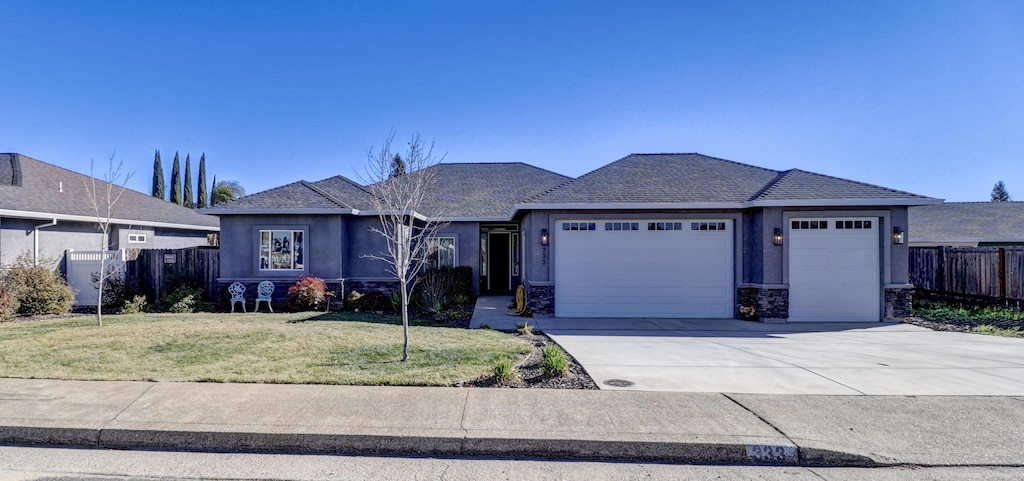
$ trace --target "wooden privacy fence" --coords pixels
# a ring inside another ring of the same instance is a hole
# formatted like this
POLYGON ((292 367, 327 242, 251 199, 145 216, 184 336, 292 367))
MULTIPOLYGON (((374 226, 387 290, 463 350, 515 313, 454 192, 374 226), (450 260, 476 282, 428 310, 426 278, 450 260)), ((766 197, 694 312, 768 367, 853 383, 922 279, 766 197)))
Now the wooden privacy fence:
POLYGON ((921 297, 988 304, 992 303, 1024 305, 1024 247, 910 247, 909 270, 910 280, 921 297))
POLYGON ((219 249, 215 247, 195 247, 182 249, 145 249, 140 251, 137 258, 126 263, 126 282, 138 285, 151 301, 157 301, 171 284, 183 281, 192 282, 204 288, 208 300, 216 302, 218 293, 216 280, 219 274, 219 249))

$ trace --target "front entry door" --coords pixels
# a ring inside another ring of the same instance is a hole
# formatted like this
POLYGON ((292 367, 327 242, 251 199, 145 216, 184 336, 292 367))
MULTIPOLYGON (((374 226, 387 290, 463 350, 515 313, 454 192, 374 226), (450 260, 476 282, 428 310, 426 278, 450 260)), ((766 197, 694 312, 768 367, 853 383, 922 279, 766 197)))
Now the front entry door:
POLYGON ((487 263, 487 270, 488 290, 494 292, 504 292, 511 291, 510 272, 510 233, 506 232, 490 232, 488 236, 487 263))

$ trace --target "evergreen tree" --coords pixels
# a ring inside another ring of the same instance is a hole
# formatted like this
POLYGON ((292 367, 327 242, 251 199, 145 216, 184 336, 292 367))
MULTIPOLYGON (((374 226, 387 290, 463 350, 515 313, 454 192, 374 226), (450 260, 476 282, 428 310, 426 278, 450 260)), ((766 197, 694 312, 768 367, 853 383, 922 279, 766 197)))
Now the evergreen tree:
POLYGON ((214 175, 211 184, 211 189, 209 203, 210 206, 214 205, 214 193, 213 189, 216 187, 217 183, 216 175, 214 175))
POLYGON ((1005 186, 1004 182, 1000 180, 994 185, 991 195, 991 202, 1007 202, 1011 200, 1010 196, 1005 186))
POLYGON ((399 154, 396 154, 391 161, 389 176, 391 178, 403 175, 406 173, 406 167, 405 163, 399 154))
POLYGON ((185 176, 183 186, 183 201, 182 205, 189 208, 194 208, 192 180, 190 165, 190 154, 187 154, 186 159, 185 176))
POLYGON ((166 186, 163 173, 159 150, 157 148, 155 155, 153 170, 152 192, 152 196, 164 200, 166 199, 165 190, 166 186))
POLYGON ((243 197, 245 194, 245 190, 238 181, 229 180, 224 181, 220 181, 212 187, 211 205, 216 205, 221 203, 228 202, 243 197))
POLYGON ((205 153, 202 153, 199 165, 198 186, 196 204, 196 208, 204 208, 208 206, 208 198, 205 173, 205 153))
POLYGON ((175 155, 172 168, 170 202, 180 205, 182 205, 182 188, 180 172, 180 165, 178 151, 175 155))

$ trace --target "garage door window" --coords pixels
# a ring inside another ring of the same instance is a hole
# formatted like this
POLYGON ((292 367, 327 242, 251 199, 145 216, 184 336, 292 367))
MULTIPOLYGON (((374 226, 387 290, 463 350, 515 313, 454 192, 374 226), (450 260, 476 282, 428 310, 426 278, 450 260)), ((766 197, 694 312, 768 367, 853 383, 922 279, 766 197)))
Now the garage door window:
POLYGON ((682 222, 649 222, 648 225, 647 230, 652 231, 671 231, 673 230, 678 231, 682 230, 682 222))
POLYGON ((691 230, 698 231, 723 231, 727 228, 724 222, 692 222, 691 225, 691 230))
POLYGON ((855 221, 848 220, 844 221, 835 221, 836 229, 872 229, 872 223, 870 220, 866 220, 862 221, 859 220, 855 221))
MULTIPOLYGON (((823 230, 828 228, 828 221, 824 220, 811 220, 809 221, 806 220, 802 221, 792 221, 791 228, 795 230, 823 230)), ((836 221, 837 228, 842 228, 838 226, 844 221, 836 221)))
POLYGON ((639 223, 635 222, 606 222, 604 225, 604 230, 609 231, 639 231, 639 223))
POLYGON ((592 222, 564 222, 562 225, 562 230, 571 231, 596 231, 596 223, 592 222))

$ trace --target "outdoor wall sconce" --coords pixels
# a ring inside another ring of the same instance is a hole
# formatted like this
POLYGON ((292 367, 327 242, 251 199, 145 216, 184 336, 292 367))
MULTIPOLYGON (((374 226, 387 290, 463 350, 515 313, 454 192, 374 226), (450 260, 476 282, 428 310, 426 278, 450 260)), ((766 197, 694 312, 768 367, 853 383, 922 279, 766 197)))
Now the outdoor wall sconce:
POLYGON ((905 240, 905 232, 898 227, 893 227, 893 244, 899 245, 904 244, 905 240))
POLYGON ((547 247, 549 243, 549 234, 547 229, 541 229, 540 240, 542 247, 542 264, 546 264, 547 252, 547 247))
POLYGON ((773 234, 773 244, 776 246, 783 246, 783 236, 782 232, 780 228, 775 228, 773 234))

